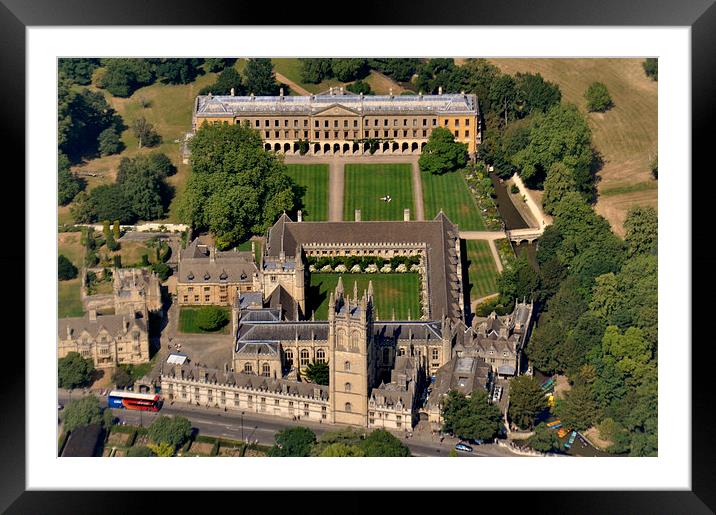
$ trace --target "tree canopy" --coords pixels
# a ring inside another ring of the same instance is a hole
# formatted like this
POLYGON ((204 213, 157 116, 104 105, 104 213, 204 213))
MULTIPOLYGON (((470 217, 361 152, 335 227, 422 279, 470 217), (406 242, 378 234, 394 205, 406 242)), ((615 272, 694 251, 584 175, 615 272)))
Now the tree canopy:
POLYGON ((652 80, 657 81, 658 79, 658 58, 647 58, 642 64, 642 65, 647 76, 651 78, 652 80))
POLYGON ((214 83, 201 89, 199 94, 204 95, 211 93, 214 95, 229 95, 233 89, 235 95, 246 95, 246 89, 241 76, 235 68, 231 67, 226 67, 221 72, 214 83))
POLYGON ((83 359, 80 354, 76 352, 69 352, 66 356, 58 360, 58 380, 60 388, 67 388, 71 389, 89 384, 94 370, 92 359, 83 359))
POLYGON ((592 82, 585 92, 585 98, 589 112, 605 112, 613 106, 613 102, 606 85, 600 82, 592 82))
POLYGON ((94 70, 99 66, 100 60, 96 58, 58 58, 58 73, 60 79, 67 79, 76 84, 82 85, 86 85, 90 84, 94 70))
POLYGON ((467 164, 467 148, 465 144, 455 141, 455 136, 447 129, 439 127, 432 131, 419 159, 419 168, 423 171, 438 175, 458 170, 467 164))
POLYGON ((276 80, 271 60, 266 58, 253 58, 248 61, 244 70, 244 76, 246 87, 246 91, 257 96, 268 95, 277 95, 279 92, 279 85, 276 80))
POLYGON ((329 367, 327 362, 321 362, 313 361, 307 366, 306 370, 305 375, 308 380, 321 385, 329 385, 329 367))
POLYGON ((264 150, 260 135, 252 129, 238 125, 203 125, 190 142, 191 152, 192 173, 187 183, 180 208, 180 215, 183 221, 199 229, 208 230, 216 235, 216 243, 219 248, 226 248, 245 240, 253 234, 263 234, 268 227, 273 224, 282 212, 292 210, 297 202, 297 185, 286 175, 286 167, 277 156, 264 150))
POLYGON ((627 245, 629 255, 633 256, 637 254, 656 254, 658 246, 658 218, 656 210, 651 207, 635 206, 629 209, 624 224, 624 228, 626 232, 625 241, 627 245))
POLYGON ((159 416, 150 426, 148 432, 149 437, 157 444, 168 444, 175 448, 184 443, 192 435, 192 428, 191 423, 187 418, 180 416, 159 416))
POLYGON ((154 68, 149 59, 127 58, 110 58, 101 60, 105 70, 99 81, 98 86, 110 92, 113 96, 122 97, 128 97, 137 89, 141 87, 152 83, 155 79, 155 75, 154 68))
POLYGON ((488 402, 487 392, 480 390, 473 391, 469 399, 461 393, 452 389, 448 395, 442 407, 443 425, 443 431, 452 433, 462 439, 472 439, 491 440, 498 432, 501 425, 501 414, 498 407, 488 402))
POLYGON ((562 162, 573 171, 575 183, 580 190, 589 190, 592 185, 590 170, 593 159, 593 153, 591 145, 591 131, 584 117, 573 104, 559 104, 550 108, 545 115, 536 118, 531 128, 528 145, 513 156, 513 163, 519 167, 522 178, 532 184, 541 184, 545 178, 548 170, 557 162, 562 162))
POLYGON ((532 376, 519 376, 511 379, 509 387, 510 402, 509 406, 508 415, 514 424, 522 428, 532 428, 538 415, 547 407, 547 400, 538 380, 532 376))
POLYGON ((228 316, 225 310, 217 306, 204 306, 199 309, 197 317, 197 324, 203 331, 214 331, 224 326, 228 323, 228 316))
POLYGON ((281 430, 274 435, 275 445, 269 449, 268 455, 274 457, 305 457, 310 456, 312 447, 316 442, 316 434, 308 428, 301 426, 281 430))
POLYGON ((72 431, 80 427, 96 424, 101 424, 103 421, 102 409, 100 408, 99 399, 93 395, 88 395, 80 398, 81 399, 71 401, 64 409, 62 418, 65 431, 72 431))
POLYGON ((59 254, 58 259, 58 279, 62 281, 76 278, 78 273, 78 269, 74 265, 65 255, 59 254))

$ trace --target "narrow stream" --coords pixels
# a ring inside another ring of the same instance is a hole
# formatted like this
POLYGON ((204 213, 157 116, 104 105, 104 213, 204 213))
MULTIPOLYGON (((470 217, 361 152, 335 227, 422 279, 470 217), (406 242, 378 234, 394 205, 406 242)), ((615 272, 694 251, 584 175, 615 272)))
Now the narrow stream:
MULTIPOLYGON (((508 192, 506 183, 502 183, 497 175, 491 173, 491 178, 494 186, 496 197, 495 201, 499 212, 505 224, 506 230, 528 228, 529 224, 524 219, 514 205, 510 197, 510 193, 508 192)), ((536 257, 536 244, 523 243, 518 245, 512 244, 516 254, 520 256, 525 253, 529 261, 536 270, 538 267, 536 257)))

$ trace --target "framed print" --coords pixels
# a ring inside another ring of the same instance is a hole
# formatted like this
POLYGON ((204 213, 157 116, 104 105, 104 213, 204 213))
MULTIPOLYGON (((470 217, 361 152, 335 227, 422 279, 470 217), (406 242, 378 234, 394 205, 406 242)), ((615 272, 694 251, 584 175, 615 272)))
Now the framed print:
POLYGON ((278 8, 270 26, 259 6, 245 6, 235 19, 182 1, 114 12, 108 6, 81 2, 5 2, 2 11, 4 113, 14 128, 4 139, 5 155, 22 157, 26 206, 25 250, 10 244, 26 280, 25 349, 11 358, 4 398, 7 409, 2 507, 12 513, 93 511, 94 503, 141 510, 157 492, 185 503, 186 491, 345 490, 357 507, 366 490, 430 490, 430 503, 458 491, 497 497, 512 489, 516 502, 576 512, 710 513, 713 509, 713 445, 708 430, 707 316, 710 267, 706 222, 706 177, 689 173, 711 136, 714 7, 707 2, 681 6, 553 5, 469 6, 465 3, 381 7, 379 20, 361 10, 348 26, 312 18, 313 8, 278 8))

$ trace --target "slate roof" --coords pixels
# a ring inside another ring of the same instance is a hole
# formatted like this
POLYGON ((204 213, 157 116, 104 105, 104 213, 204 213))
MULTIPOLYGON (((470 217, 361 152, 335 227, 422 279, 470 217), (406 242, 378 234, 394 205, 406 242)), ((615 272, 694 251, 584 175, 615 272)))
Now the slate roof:
POLYGON ((343 95, 319 94, 307 96, 222 96, 199 95, 196 100, 194 113, 200 117, 244 115, 274 115, 281 113, 296 115, 314 115, 335 106, 339 106, 359 115, 410 114, 436 115, 445 114, 459 114, 474 115, 478 113, 477 96, 470 94, 414 95, 343 95))
POLYGON ((100 455, 103 430, 99 424, 94 424, 87 426, 81 426, 73 430, 68 438, 61 455, 63 457, 95 457, 100 455))
POLYGON ((476 357, 462 357, 458 358, 454 358, 438 369, 431 393, 427 403, 432 406, 437 406, 445 395, 452 390, 456 390, 466 395, 470 394, 475 390, 479 388, 486 389, 489 383, 490 372, 491 368, 482 358, 476 357))
POLYGON ((328 322, 315 322, 303 321, 299 322, 289 321, 265 322, 253 322, 243 323, 243 320, 239 328, 238 341, 268 341, 295 340, 297 336, 299 340, 314 340, 327 341, 328 335, 328 322))
POLYGON ((236 346, 236 353, 244 355, 259 355, 276 357, 280 354, 278 342, 251 342, 238 342, 236 346))
POLYGON ((182 283, 196 284, 224 282, 230 283, 253 282, 253 276, 257 271, 253 254, 247 251, 230 251, 226 252, 216 251, 212 262, 209 247, 200 244, 198 239, 194 239, 181 253, 178 269, 178 281, 182 283))
POLYGON ((58 335, 61 340, 67 339, 68 327, 71 331, 70 336, 74 339, 78 338, 85 330, 93 338, 97 337, 103 329, 113 336, 122 336, 132 331, 136 328, 141 332, 146 332, 147 328, 145 319, 139 318, 133 318, 128 315, 97 315, 95 321, 89 320, 89 312, 82 317, 64 318, 58 320, 58 335), (128 331, 123 330, 125 321, 129 323, 128 331))
POLYGON ((379 339, 390 339, 399 341, 410 339, 411 335, 414 339, 423 340, 442 340, 441 326, 439 322, 403 321, 375 321, 373 325, 374 335, 379 339))
POLYGON ((298 320, 299 316, 298 309, 298 305, 293 298, 284 287, 280 285, 274 289, 269 298, 268 303, 270 308, 278 309, 280 306, 282 313, 284 320, 298 320))
POLYGON ((287 256, 293 256, 298 246, 308 244, 334 245, 347 244, 352 245, 387 244, 425 244, 427 248, 428 280, 430 293, 429 300, 429 317, 435 319, 445 314, 453 318, 462 318, 462 313, 459 306, 461 286, 457 274, 459 264, 455 246, 459 236, 458 227, 452 223, 444 213, 440 212, 432 221, 377 221, 355 222, 294 222, 284 213, 270 229, 268 234, 267 255, 276 257, 282 252, 287 256))

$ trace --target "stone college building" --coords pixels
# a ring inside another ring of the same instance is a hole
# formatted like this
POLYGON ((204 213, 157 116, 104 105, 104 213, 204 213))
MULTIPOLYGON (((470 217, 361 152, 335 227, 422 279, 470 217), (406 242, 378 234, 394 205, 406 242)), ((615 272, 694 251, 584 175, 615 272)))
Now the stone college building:
POLYGON ((194 132, 204 123, 246 124, 261 133, 266 149, 291 154, 299 154, 299 140, 309 142, 307 155, 359 155, 370 152, 371 141, 376 155, 418 154, 423 149, 433 129, 443 127, 451 131, 458 142, 466 143, 469 154, 473 155, 481 140, 480 115, 476 96, 468 94, 442 94, 442 87, 439 95, 359 95, 345 91, 341 88, 333 88, 324 94, 305 96, 285 96, 282 91, 279 96, 198 96, 195 101, 192 123, 194 132))

